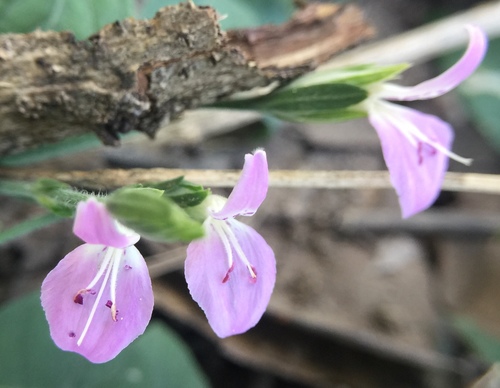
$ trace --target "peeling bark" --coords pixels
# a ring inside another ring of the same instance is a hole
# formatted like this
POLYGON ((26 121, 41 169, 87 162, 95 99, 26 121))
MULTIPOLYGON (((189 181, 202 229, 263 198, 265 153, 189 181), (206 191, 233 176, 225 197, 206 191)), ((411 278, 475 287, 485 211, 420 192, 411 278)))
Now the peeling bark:
POLYGON ((136 130, 153 137, 160 124, 178 118, 183 111, 215 102, 236 92, 247 91, 274 83, 282 84, 312 69, 337 53, 370 37, 374 30, 365 22, 359 9, 351 5, 313 4, 298 12, 292 20, 280 26, 265 26, 260 28, 222 33, 219 27, 215 10, 209 7, 197 7, 189 2, 175 6, 163 8, 150 20, 128 19, 105 26, 100 32, 83 41, 76 41, 71 33, 38 31, 28 34, 8 34, 0 36, 0 156, 14 153, 45 143, 56 142, 65 138, 92 131, 107 145, 118 145, 120 133, 136 130))

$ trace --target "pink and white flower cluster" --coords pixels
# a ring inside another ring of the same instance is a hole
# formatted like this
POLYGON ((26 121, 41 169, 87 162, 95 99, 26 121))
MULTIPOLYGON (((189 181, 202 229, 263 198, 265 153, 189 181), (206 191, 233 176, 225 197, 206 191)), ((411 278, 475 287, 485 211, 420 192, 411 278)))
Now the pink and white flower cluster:
MULTIPOLYGON (((104 204, 93 198, 78 204, 73 231, 85 243, 65 256, 47 276, 42 285, 41 299, 50 327, 51 337, 61 349, 76 352, 96 363, 108 362, 143 332, 151 318, 154 301, 150 277, 143 257, 134 245, 141 236, 122 225, 110 215, 104 204)), ((205 237, 191 242, 188 247, 185 265, 185 275, 191 295, 204 311, 212 328, 220 338, 245 332, 257 324, 267 307, 275 284, 276 268, 274 253, 262 236, 250 227, 236 220, 236 216, 252 216, 266 198, 269 177, 266 153, 257 149, 253 154, 247 154, 241 177, 228 199, 212 194, 204 202, 207 214, 204 223, 205 237)), ((439 193, 450 157, 467 165, 470 161, 451 152, 453 131, 449 124, 434 116, 388 102, 388 100, 405 101, 434 98, 451 90, 472 74, 482 61, 487 47, 487 37, 478 27, 468 26, 470 41, 466 52, 456 64, 443 74, 413 87, 404 87, 385 82, 371 85, 370 95, 362 104, 379 136, 392 183, 398 193, 403 217, 408 217, 431 206, 439 193)))
MULTIPOLYGON (((77 352, 93 362, 100 363, 111 360, 123 349, 144 332, 151 318, 154 300, 151 282, 145 260, 134 245, 141 238, 138 234, 123 226, 110 215, 104 204, 93 198, 78 204, 73 231, 85 243, 66 255, 48 275, 42 285, 41 300, 54 342, 63 350, 77 352)), ((221 337, 242 333, 256 325, 268 305, 274 285, 276 274, 276 265, 273 251, 261 236, 253 229, 234 219, 239 215, 248 216, 253 215, 266 197, 268 186, 268 169, 266 155, 263 150, 258 150, 252 155, 246 155, 242 176, 228 199, 212 194, 206 200, 207 218, 204 224, 207 236, 188 245, 185 273, 191 294, 205 312, 209 322, 216 334, 221 337)))

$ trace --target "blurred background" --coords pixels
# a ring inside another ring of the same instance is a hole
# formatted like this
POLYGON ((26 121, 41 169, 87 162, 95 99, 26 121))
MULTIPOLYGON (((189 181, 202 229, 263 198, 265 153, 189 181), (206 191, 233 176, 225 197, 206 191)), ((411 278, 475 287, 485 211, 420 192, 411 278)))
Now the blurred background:
MULTIPOLYGON (((81 243, 70 233, 72 220, 61 221, 0 245, 0 387, 100 387, 111 383, 122 387, 241 387, 245 388, 326 387, 353 388, 468 387, 500 359, 500 200, 493 195, 443 192, 431 210, 402 221, 395 193, 391 190, 272 189, 257 215, 246 221, 261 233, 275 251, 278 268, 276 287, 266 314, 258 325, 246 334, 221 340, 213 334, 197 304, 190 299, 183 273, 186 246, 153 243, 143 238, 137 245, 149 264, 155 291, 155 314, 147 333, 110 363, 94 366, 78 355, 62 352, 52 344, 39 301, 39 290, 42 280, 64 255, 81 243)), ((282 122, 256 113, 218 110, 199 110, 185 113, 184 119, 162 129, 154 142, 141 135, 127 136, 120 148, 106 148, 87 137, 52 154, 57 156, 36 164, 62 170, 114 167, 241 169, 244 155, 258 147, 266 148, 270 169, 339 170, 385 170, 378 137, 365 119, 339 124, 301 125, 282 122)), ((437 115, 453 125, 456 135, 454 153, 475 159, 470 169, 451 160, 450 171, 499 174, 500 168, 500 40, 492 39, 487 59, 475 75, 455 91, 435 100, 412 103, 418 110, 437 115)), ((85 38, 106 23, 130 16, 149 18, 162 6, 176 3, 164 0, 99 0, 78 1, 1 0, 0 5, 0 32, 27 32, 36 29, 72 29, 79 38, 85 38)), ((477 6, 479 1, 356 0, 378 32, 380 40, 477 6)), ((299 0, 207 0, 194 3, 211 5, 226 17, 222 22, 223 28, 240 28, 287 21, 299 0)), ((42 212, 35 204, 0 196, 0 241, 11 227, 42 212)), ((411 85, 433 77, 453 63, 460 53, 450 54, 408 70, 401 82, 411 85)), ((10 165, 28 162, 12 157, 0 161, 10 165)), ((477 387, 500 387, 498 382, 477 387)))

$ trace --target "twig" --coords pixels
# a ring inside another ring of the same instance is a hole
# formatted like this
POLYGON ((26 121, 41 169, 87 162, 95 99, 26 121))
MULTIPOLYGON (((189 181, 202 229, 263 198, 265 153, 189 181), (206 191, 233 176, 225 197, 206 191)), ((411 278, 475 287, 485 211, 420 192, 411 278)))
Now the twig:
POLYGON ((464 12, 448 17, 387 39, 351 50, 336 57, 320 68, 331 68, 363 63, 391 64, 404 62, 421 63, 464 46, 468 39, 464 28, 465 24, 474 24, 480 26, 489 34, 490 38, 500 36, 500 0, 480 5, 464 12))
MULTIPOLYGON (((89 171, 71 171, 63 172, 55 170, 50 170, 23 168, 15 169, 6 168, 0 170, 0 178, 19 180, 34 180, 42 177, 56 179, 78 187, 94 190, 109 190, 132 184, 167 180, 182 176, 187 180, 209 187, 232 187, 236 184, 241 172, 237 170, 197 170, 156 168, 150 169, 109 169, 89 171)), ((317 171, 295 170, 272 170, 270 174, 270 186, 278 188, 365 189, 387 189, 392 187, 390 181, 388 172, 384 171, 317 171)), ((450 191, 500 194, 500 175, 468 173, 460 173, 448 172, 445 177, 442 188, 450 191)))
POLYGON ((70 32, 35 31, 29 34, 0 34, 0 155, 12 154, 47 143, 57 142, 72 136, 77 136, 93 130, 105 144, 117 145, 120 134, 135 130, 153 136, 159 126, 178 118, 184 110, 211 104, 235 93, 287 82, 307 72, 336 54, 372 36, 373 30, 363 18, 361 10, 353 5, 313 4, 295 14, 291 20, 279 26, 267 26, 246 30, 237 30, 224 34, 219 30, 217 12, 209 7, 198 7, 185 3, 163 8, 150 20, 127 19, 106 26, 87 40, 77 42, 70 32))

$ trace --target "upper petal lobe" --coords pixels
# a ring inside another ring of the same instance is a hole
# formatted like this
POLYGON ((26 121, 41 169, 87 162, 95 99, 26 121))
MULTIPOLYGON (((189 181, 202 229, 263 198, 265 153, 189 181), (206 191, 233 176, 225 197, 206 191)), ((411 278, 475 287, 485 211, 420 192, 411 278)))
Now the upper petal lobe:
POLYGON ((486 53, 488 44, 486 34, 478 27, 471 25, 466 26, 470 38, 468 47, 466 51, 459 61, 446 71, 438 76, 412 87, 405 87, 392 84, 388 84, 384 86, 384 90, 379 97, 391 100, 413 100, 428 99, 443 95, 457 86, 471 75, 475 71, 482 61, 486 53))
POLYGON ((138 234, 126 229, 117 222, 108 212, 104 204, 91 197, 88 201, 78 203, 73 230, 74 234, 87 243, 92 244, 99 244, 119 248, 127 247, 135 244, 141 238, 138 234))
POLYGON ((238 215, 253 215, 264 200, 266 196, 268 188, 268 166, 265 151, 258 149, 253 155, 249 154, 245 155, 245 163, 239 180, 228 198, 223 208, 218 212, 212 214, 213 218, 222 219, 232 218, 238 215))

